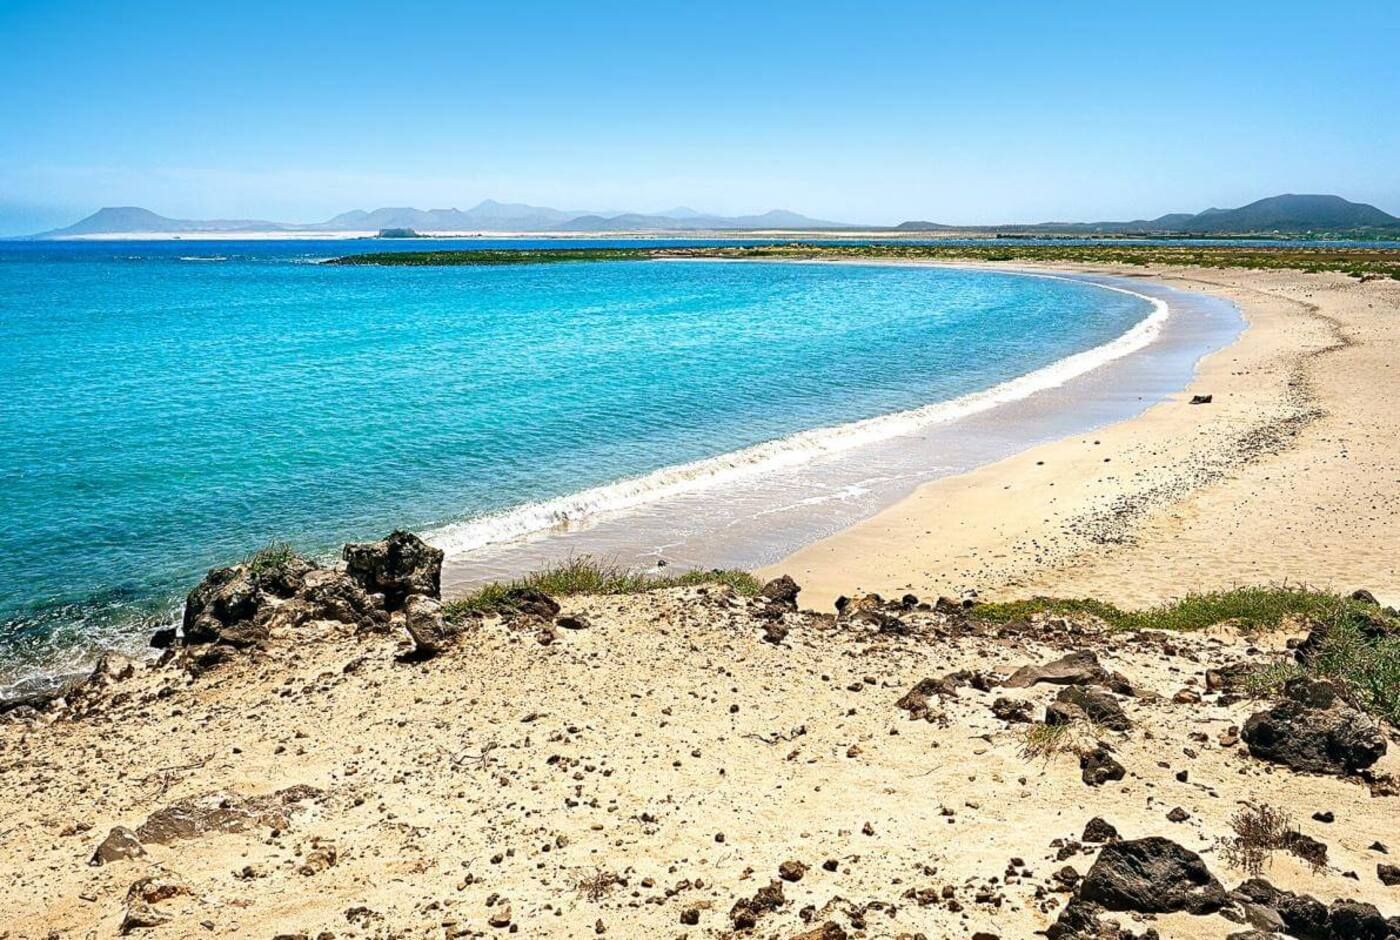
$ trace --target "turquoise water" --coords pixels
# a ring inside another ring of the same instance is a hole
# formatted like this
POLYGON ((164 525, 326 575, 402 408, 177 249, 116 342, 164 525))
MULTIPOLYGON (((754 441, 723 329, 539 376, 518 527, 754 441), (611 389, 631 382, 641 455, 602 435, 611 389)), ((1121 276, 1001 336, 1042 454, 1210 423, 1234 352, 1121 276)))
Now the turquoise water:
POLYGON ((1120 336, 1152 311, 1148 300, 1081 282, 949 269, 768 263, 645 262, 436 269, 321 266, 313 260, 346 248, 317 242, 0 245, 0 559, 0 683, 75 661, 97 645, 137 645, 209 566, 236 560, 269 540, 284 539, 313 554, 399 527, 426 531, 790 435, 954 398, 1005 381, 1120 336))

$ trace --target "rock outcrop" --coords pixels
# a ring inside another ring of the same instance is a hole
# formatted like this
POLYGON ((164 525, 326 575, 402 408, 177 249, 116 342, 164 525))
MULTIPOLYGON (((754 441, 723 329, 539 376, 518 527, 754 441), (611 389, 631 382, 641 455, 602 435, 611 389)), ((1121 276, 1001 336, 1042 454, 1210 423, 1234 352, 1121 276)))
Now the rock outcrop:
POLYGON ((382 594, 385 610, 396 611, 403 607, 409 596, 420 595, 435 599, 440 598, 441 569, 444 553, 411 533, 397 530, 378 542, 346 544, 342 550, 348 574, 370 594, 382 594))
POLYGON ((1110 674, 1101 666, 1094 652, 1082 650, 1070 653, 1059 659, 1041 666, 1028 665, 1020 668, 1002 684, 1008 688, 1024 688, 1040 683, 1065 685, 1100 684, 1109 681, 1110 674))
POLYGON ((1387 747, 1385 739, 1375 721, 1345 704, 1335 687, 1329 683, 1304 677, 1291 680, 1285 686, 1283 700, 1266 710, 1254 714, 1244 724, 1241 735, 1253 756, 1285 765, 1296 771, 1338 775, 1352 773, 1371 766, 1385 754, 1387 747))
POLYGON ((1061 724, 1076 718, 1082 718, 1111 730, 1126 731, 1131 727, 1131 723, 1116 699, 1109 693, 1089 687, 1072 686, 1061 690, 1052 706, 1047 709, 1045 720, 1047 724, 1061 724))
POLYGON ((1101 851, 1080 886, 1080 897, 1113 911, 1129 911, 1141 913, 1167 913, 1183 911, 1194 914, 1208 914, 1220 909, 1226 901, 1225 891, 1196 853, 1162 837, 1148 837, 1140 839, 1107 843, 1101 851))

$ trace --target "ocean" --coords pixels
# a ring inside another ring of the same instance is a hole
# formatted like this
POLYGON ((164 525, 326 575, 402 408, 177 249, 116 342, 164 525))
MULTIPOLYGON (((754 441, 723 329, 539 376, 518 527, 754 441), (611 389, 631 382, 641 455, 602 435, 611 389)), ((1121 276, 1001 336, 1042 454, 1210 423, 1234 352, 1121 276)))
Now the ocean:
MULTIPOLYGON (((491 557, 607 517, 615 548, 626 544, 627 517, 681 496, 717 502, 731 478, 813 479, 812 463, 924 426, 997 407, 1147 342, 1165 304, 1128 286, 945 267, 686 261, 588 263, 474 268, 333 267, 316 263, 335 253, 385 248, 385 242, 168 242, 0 243, 0 590, 0 689, 35 672, 73 669, 104 647, 139 649, 152 628, 176 616, 184 594, 210 566, 233 563, 269 541, 282 540, 309 554, 331 558, 344 541, 379 537, 395 528, 418 530, 494 575, 491 557)), ((757 539, 753 563, 786 542, 757 539)), ((680 561, 716 562, 697 549, 680 561)))

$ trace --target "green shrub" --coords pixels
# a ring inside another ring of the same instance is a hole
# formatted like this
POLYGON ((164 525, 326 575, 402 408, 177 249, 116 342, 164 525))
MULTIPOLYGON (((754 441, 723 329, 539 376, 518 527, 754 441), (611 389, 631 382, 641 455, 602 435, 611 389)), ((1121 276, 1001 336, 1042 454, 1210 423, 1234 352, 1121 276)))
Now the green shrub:
POLYGON ((615 564, 599 562, 590 556, 579 556, 508 582, 494 582, 444 605, 444 613, 451 619, 499 609, 506 595, 514 589, 527 588, 541 591, 552 596, 631 594, 660 589, 708 584, 724 584, 745 595, 756 594, 762 583, 746 572, 732 569, 690 570, 671 575, 643 574, 615 564))

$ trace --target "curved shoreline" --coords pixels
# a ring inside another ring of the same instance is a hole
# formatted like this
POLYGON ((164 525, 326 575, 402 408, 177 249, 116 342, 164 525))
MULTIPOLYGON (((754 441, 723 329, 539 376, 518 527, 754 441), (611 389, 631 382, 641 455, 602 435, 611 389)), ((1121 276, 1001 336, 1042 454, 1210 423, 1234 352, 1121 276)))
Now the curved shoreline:
MULTIPOLYGON (((918 483, 994 461, 1005 455, 1003 435, 1023 435, 1015 451, 1037 443, 1044 427, 1064 427, 1067 417, 1047 413, 1053 396, 1061 409, 1077 410, 1075 397, 1086 378, 1121 366, 1124 384, 1097 379, 1084 397, 1113 401, 1114 417, 1122 417, 1181 389, 1200 355, 1235 336, 1239 320, 1192 334, 1191 323, 1204 319, 1187 293, 1147 293, 1118 279, 1093 274, 997 266, 976 266, 991 273, 1069 281, 1143 298, 1154 310, 1119 337, 978 392, 884 416, 799 432, 788 437, 478 520, 450 525, 429 535, 448 555, 444 585, 456 593, 492 580, 514 577, 572 556, 587 554, 639 568, 662 559, 688 567, 753 567, 766 564, 874 514, 905 497, 918 483), (963 441, 948 446, 949 459, 943 459, 938 438, 951 436, 971 419, 999 424, 982 453, 972 453, 963 441), (1166 378, 1131 366, 1146 351, 1155 359, 1177 359, 1155 372, 1177 372, 1166 378), (1177 336, 1170 352, 1154 351, 1168 325, 1177 336), (804 487, 784 484, 781 475, 811 477, 804 487), (1002 423, 991 417, 1004 412, 1021 414, 1002 423), (691 519, 716 517, 709 530, 691 519)), ((940 262, 821 259, 785 263, 963 267, 940 262)))
MULTIPOLYGON (((447 524, 429 533, 433 544, 449 553, 464 553, 517 539, 593 525, 603 519, 655 502, 716 487, 747 477, 791 469, 827 455, 844 452, 938 424, 949 423, 1065 384, 1092 370, 1143 349, 1157 339, 1172 310, 1165 301, 1124 287, 1055 273, 989 268, 990 273, 1073 282, 1139 298, 1151 304, 1152 312, 1117 337, 989 387, 952 398, 873 417, 797 431, 783 437, 604 484, 548 500, 526 504, 477 518, 447 524)), ((883 267, 880 263, 834 261, 780 261, 785 264, 858 264, 883 267)), ((895 267, 954 267, 897 261, 895 267)), ((711 258, 713 263, 754 263, 711 258)))
POLYGON ((961 474, 926 483, 872 517, 786 554, 758 574, 792 573, 817 606, 852 590, 928 595, 973 589, 1003 597, 1043 594, 1096 598, 1132 607, 1168 602, 1190 591, 1223 590, 1244 584, 1291 583, 1347 592, 1364 586, 1390 604, 1400 599, 1400 567, 1388 536, 1400 511, 1392 485, 1400 472, 1399 429, 1387 399, 1389 352, 1399 340, 1400 285, 1304 272, 1154 268, 1142 277, 1236 303, 1249 326, 1231 345, 1203 359, 1183 393, 1087 434, 1064 435, 961 474), (1185 401, 1192 394, 1214 395, 1213 405, 1192 408, 1185 401))

